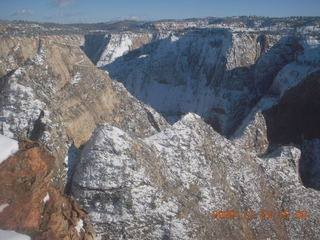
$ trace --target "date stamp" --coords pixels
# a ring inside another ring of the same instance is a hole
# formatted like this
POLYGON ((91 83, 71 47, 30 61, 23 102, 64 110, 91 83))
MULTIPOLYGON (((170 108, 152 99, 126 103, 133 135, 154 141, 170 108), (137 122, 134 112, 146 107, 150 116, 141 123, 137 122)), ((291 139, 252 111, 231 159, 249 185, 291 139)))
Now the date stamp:
POLYGON ((264 210, 256 211, 248 210, 240 212, 238 210, 238 212, 234 210, 212 210, 214 211, 210 211, 210 218, 214 220, 234 220, 239 219, 252 220, 257 219, 266 220, 276 218, 280 218, 286 220, 295 219, 300 220, 309 218, 308 217, 308 212, 304 210, 296 210, 292 211, 288 210, 276 211, 264 210))

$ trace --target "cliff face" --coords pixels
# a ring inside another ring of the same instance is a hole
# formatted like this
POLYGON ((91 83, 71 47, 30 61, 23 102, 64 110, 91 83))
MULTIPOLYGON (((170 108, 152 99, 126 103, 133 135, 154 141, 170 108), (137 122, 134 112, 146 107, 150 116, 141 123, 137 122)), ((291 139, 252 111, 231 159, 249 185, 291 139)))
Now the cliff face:
POLYGON ((167 123, 161 116, 149 107, 136 100, 119 84, 111 81, 107 74, 97 69, 88 59, 79 47, 83 38, 76 36, 68 36, 64 37, 45 37, 38 39, 25 39, 1 40, 0 45, 2 49, 0 58, 2 67, 0 104, 1 118, 1 133, 14 138, 27 138, 44 143, 56 157, 57 181, 65 179, 63 163, 68 164, 68 150, 71 157, 69 149, 72 144, 78 148, 88 140, 92 132, 99 123, 109 122, 140 136, 147 136, 161 130, 167 123))
POLYGON ((138 33, 133 32, 131 33, 125 33, 123 34, 119 33, 105 34, 107 35, 95 34, 91 35, 89 34, 85 36, 85 43, 82 48, 87 55, 96 66, 100 67, 105 65, 113 61, 117 58, 125 54, 130 51, 137 49, 150 42, 153 40, 153 33, 144 32, 138 33))
POLYGON ((34 239, 60 239, 68 240, 75 239, 90 240, 95 238, 95 232, 86 217, 87 213, 69 196, 64 195, 52 185, 54 158, 42 147, 38 143, 30 142, 21 142, 19 151, 0 164, 0 204, 1 208, 0 215, 0 229, 12 229, 30 236, 34 239))
POLYGON ((126 132, 109 125, 95 129, 95 133, 84 149, 72 186, 72 193, 91 213, 90 218, 102 239, 132 238, 203 239, 312 239, 314 234, 318 234, 317 213, 319 194, 316 190, 308 189, 302 185, 318 189, 319 166, 317 149, 319 145, 317 94, 320 64, 319 39, 311 33, 302 37, 285 31, 280 25, 273 31, 271 26, 268 32, 257 22, 255 28, 225 25, 224 29, 206 28, 190 29, 182 23, 160 23, 152 26, 153 40, 136 49, 130 49, 128 37, 138 34, 127 31, 117 35, 118 43, 106 43, 104 55, 108 55, 110 46, 117 53, 122 52, 123 56, 96 59, 97 66, 106 71, 114 79, 123 83, 127 90, 140 100, 149 104, 174 125, 150 137, 136 139, 126 132), (254 210, 255 221, 228 220, 222 223, 211 219, 208 211, 232 209, 241 215, 241 209, 254 210), (262 209, 272 211, 272 216, 266 221, 258 217, 262 209), (309 217, 302 219, 298 217, 301 212, 310 212, 309 217), (203 117, 190 114, 184 115, 190 111, 203 117), (229 140, 220 135, 227 136, 229 140))
MULTIPOLYGON (((152 41, 136 49, 130 47, 130 42, 135 40, 137 34, 127 32, 113 36, 117 43, 111 42, 107 44, 100 60, 94 59, 98 67, 108 72, 111 78, 123 83, 127 90, 140 100, 150 105, 172 123, 178 120, 181 115, 190 112, 197 113, 222 134, 228 136, 232 135, 241 122, 247 115, 255 104, 266 94, 278 72, 285 66, 302 54, 304 49, 298 38, 285 36, 274 33, 265 34, 258 31, 245 31, 241 32, 230 29, 202 28, 204 29, 166 30, 155 33, 152 41), (113 53, 117 53, 119 57, 115 59, 113 53), (111 53, 110 48, 114 49, 111 53)), ((146 34, 140 34, 141 38, 146 34)), ((90 41, 84 45, 90 45, 90 41)), ((145 41, 150 39, 145 37, 145 41)), ((94 55, 93 51, 90 55, 94 55)))

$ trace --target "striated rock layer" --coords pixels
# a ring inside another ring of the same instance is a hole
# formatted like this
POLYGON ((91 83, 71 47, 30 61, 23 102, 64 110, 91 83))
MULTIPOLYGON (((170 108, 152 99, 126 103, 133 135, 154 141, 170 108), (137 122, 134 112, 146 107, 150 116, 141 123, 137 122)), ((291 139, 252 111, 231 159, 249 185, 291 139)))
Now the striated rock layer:
POLYGON ((90 138, 92 132, 98 124, 108 122, 139 136, 147 136, 161 130, 167 123, 161 116, 152 109, 136 100, 118 83, 111 81, 108 75, 94 66, 80 48, 82 37, 78 36, 53 36, 31 39, 6 39, 0 40, 0 78, 0 133, 13 138, 29 138, 33 140, 42 142, 53 154, 57 158, 55 180, 59 186, 63 186, 66 179, 66 173, 64 165, 71 165, 72 148, 78 148, 90 138))

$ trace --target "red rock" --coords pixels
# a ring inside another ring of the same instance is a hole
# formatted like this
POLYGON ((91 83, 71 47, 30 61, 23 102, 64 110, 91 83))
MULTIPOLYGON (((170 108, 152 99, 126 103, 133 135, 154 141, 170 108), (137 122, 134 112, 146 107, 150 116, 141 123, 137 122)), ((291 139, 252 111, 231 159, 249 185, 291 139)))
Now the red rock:
POLYGON ((35 239, 62 239, 66 240, 71 239, 78 239, 87 240, 92 239, 95 235, 94 229, 86 220, 86 213, 75 201, 72 197, 65 195, 60 191, 52 186, 52 173, 55 166, 55 159, 38 143, 23 141, 20 145, 20 149, 15 155, 10 157, 0 165, 0 206, 3 204, 8 204, 0 214, 0 228, 14 230, 28 235, 35 239), (84 231, 77 232, 75 227, 81 218, 84 223, 84 231), (48 201, 44 201, 47 196, 48 201))

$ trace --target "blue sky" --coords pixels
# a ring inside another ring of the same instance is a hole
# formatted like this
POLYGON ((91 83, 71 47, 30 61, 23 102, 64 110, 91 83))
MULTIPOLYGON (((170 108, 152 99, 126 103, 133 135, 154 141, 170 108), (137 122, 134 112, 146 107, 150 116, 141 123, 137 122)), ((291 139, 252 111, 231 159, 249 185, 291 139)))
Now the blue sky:
POLYGON ((0 0, 0 19, 15 20, 25 20, 47 22, 58 22, 62 23, 83 22, 101 22, 113 20, 133 19, 140 20, 175 19, 198 17, 206 17, 210 16, 214 17, 233 16, 252 15, 278 17, 285 16, 320 16, 320 0, 122 0, 0 0))

